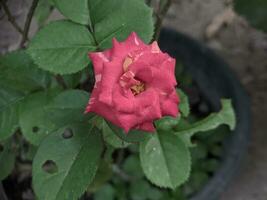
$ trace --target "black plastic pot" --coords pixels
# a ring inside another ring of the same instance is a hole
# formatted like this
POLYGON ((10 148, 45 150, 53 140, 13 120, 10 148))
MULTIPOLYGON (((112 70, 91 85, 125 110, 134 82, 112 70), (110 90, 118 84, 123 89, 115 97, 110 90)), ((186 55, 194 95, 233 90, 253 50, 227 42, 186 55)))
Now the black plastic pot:
POLYGON ((160 46, 162 50, 169 53, 173 57, 181 61, 188 73, 192 76, 205 100, 209 103, 214 111, 218 111, 220 108, 220 98, 228 98, 232 99, 236 114, 237 122, 236 128, 229 136, 224 143, 224 152, 222 164, 215 174, 203 188, 202 190, 189 200, 218 200, 227 187, 235 176, 239 172, 241 164, 247 152, 251 123, 250 100, 240 83, 229 67, 216 53, 199 42, 185 35, 169 29, 163 29, 160 36, 160 46))

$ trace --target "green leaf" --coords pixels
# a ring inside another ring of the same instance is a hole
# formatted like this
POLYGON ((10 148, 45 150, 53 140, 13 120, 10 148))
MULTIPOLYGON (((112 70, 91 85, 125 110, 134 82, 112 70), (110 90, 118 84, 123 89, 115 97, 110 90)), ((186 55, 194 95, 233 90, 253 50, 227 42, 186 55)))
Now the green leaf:
POLYGON ((62 76, 67 87, 68 88, 76 88, 79 84, 82 77, 82 73, 81 73, 82 71, 79 72, 74 74, 64 75, 62 76))
POLYGON ((188 134, 186 135, 192 136, 196 133, 198 132, 202 132, 214 129, 220 125, 225 124, 229 126, 232 131, 235 127, 236 122, 235 115, 231 102, 231 100, 227 100, 225 99, 221 101, 222 103, 222 108, 220 112, 211 114, 203 120, 196 122, 192 124, 183 124, 183 127, 179 124, 176 129, 176 134, 179 135, 188 134))
POLYGON ((190 113, 190 108, 188 98, 186 94, 180 89, 177 90, 180 100, 179 107, 179 111, 181 112, 182 116, 187 117, 190 113))
POLYGON ((139 157, 135 155, 131 155, 133 156, 129 156, 124 162, 122 168, 126 173, 128 175, 134 179, 139 179, 143 177, 144 175, 142 171, 142 169, 140 163, 139 157))
POLYGON ((38 199, 47 200, 55 200, 78 199, 87 188, 88 186, 93 180, 97 170, 103 146, 99 132, 96 128, 83 124, 76 124, 67 126, 48 136, 41 144, 34 159, 33 166, 33 184, 34 190, 37 195, 38 199), (71 137, 65 138, 64 134, 67 129, 71 129, 72 134, 71 137))
POLYGON ((94 30, 94 34, 99 47, 102 49, 107 49, 105 48, 111 47, 111 39, 114 37, 121 41, 126 39, 130 33, 134 31, 147 43, 151 41, 153 34, 153 24, 152 9, 145 4, 143 0, 89 0, 89 4, 90 16, 91 20, 94 30))
POLYGON ((0 181, 6 178, 12 171, 14 167, 15 163, 15 153, 13 149, 12 151, 12 140, 0 143, 0 181))
POLYGON ((189 150, 180 138, 168 132, 160 132, 153 135, 140 144, 140 155, 141 165, 146 176, 151 182, 160 187, 165 187, 173 189, 182 184, 188 179, 190 171, 190 167, 191 163, 190 154, 189 150))
POLYGON ((41 0, 39 1, 34 13, 34 16, 39 26, 43 26, 46 21, 48 18, 52 10, 52 2, 51 4, 50 0, 41 0))
POLYGON ((209 178, 208 174, 204 172, 200 171, 198 172, 192 172, 192 173, 189 180, 189 185, 194 191, 198 191, 202 189, 204 185, 208 182, 209 178))
POLYGON ((137 143, 143 141, 150 133, 144 131, 136 130, 131 130, 126 134, 123 130, 123 129, 118 127, 114 125, 110 122, 106 121, 111 130, 122 140, 128 143, 137 143))
POLYGON ((8 87, 22 92, 29 91, 33 91, 39 89, 46 88, 51 78, 49 73, 37 68, 37 67, 33 62, 28 54, 23 50, 12 52, 0 57, 0 72, 1 70, 0 79, 0 86, 8 86, 8 87))
POLYGON ((25 94, 16 91, 9 88, 0 87, 0 141, 6 139, 12 135, 18 126, 18 107, 25 95, 25 94))
POLYGON ((88 4, 88 0, 74 0, 76 1, 70 0, 54 0, 55 4, 55 6, 64 16, 73 21, 81 24, 88 25, 90 21, 89 11, 88 4))
POLYGON ((86 27, 64 20, 52 22, 39 31, 35 36, 30 43, 28 51, 31 56, 36 64, 41 68, 49 71, 54 73, 63 74, 68 74, 77 72, 83 69, 89 64, 89 60, 87 55, 89 51, 95 50, 95 45, 92 36, 86 27))
POLYGON ((100 190, 96 192, 94 196, 94 200, 114 200, 115 192, 114 188, 109 184, 107 184, 103 186, 100 190))
POLYGON ((94 179, 92 183, 90 185, 88 189, 89 192, 94 192, 96 191, 102 186, 111 178, 113 173, 112 170, 112 165, 106 161, 102 159, 100 163, 94 179))
POLYGON ((234 7, 237 12, 238 13, 242 16, 244 16, 251 24, 252 25, 266 32, 267 32, 267 22, 266 24, 267 18, 267 11, 266 13, 267 7, 267 1, 265 0, 235 0, 234 3, 234 7))
POLYGON ((135 182, 130 185, 130 195, 132 200, 147 200, 150 192, 151 192, 150 189, 151 189, 149 183, 144 180, 140 179, 142 180, 139 180, 135 182))
POLYGON ((133 31, 137 32, 140 37, 147 43, 152 39, 153 33, 153 23, 152 10, 145 4, 143 0, 80 0, 76 1, 68 0, 55 0, 55 5, 63 15, 73 21, 81 24, 88 25, 95 36, 100 48, 105 49, 111 46, 111 40, 114 36, 119 40, 125 40, 128 35, 133 31))
POLYGON ((25 138, 31 143, 35 145, 39 145, 43 138, 56 129, 56 125, 50 120, 50 116, 46 113, 45 107, 53 98, 58 92, 59 91, 54 90, 50 90, 48 91, 38 92, 30 95, 26 97, 24 101, 20 104, 19 111, 19 124, 21 128, 21 130, 25 138))
POLYGON ((130 144, 126 142, 120 138, 113 132, 104 119, 102 119, 102 132, 104 141, 106 142, 112 146, 116 148, 124 148, 128 146, 130 144))
POLYGON ((87 120, 92 116, 90 115, 85 115, 84 113, 86 105, 89 99, 89 94, 86 92, 82 90, 67 90, 62 92, 53 98, 45 108, 48 116, 53 123, 57 125, 57 127, 61 127, 70 123, 83 122, 87 120))
POLYGON ((171 117, 169 116, 165 116, 167 117, 162 117, 162 118, 156 121, 155 122, 155 123, 157 130, 167 131, 171 130, 176 126, 178 125, 180 120, 180 116, 179 116, 176 118, 171 117))

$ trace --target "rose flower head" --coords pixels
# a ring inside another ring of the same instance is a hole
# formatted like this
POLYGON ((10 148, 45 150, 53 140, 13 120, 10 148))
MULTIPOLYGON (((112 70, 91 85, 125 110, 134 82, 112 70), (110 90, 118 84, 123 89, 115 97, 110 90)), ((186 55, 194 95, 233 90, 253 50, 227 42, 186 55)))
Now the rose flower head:
POLYGON ((159 119, 164 116, 170 116, 175 117, 179 114, 178 107, 179 99, 177 95, 175 87, 177 84, 175 77, 175 60, 165 53, 161 52, 156 41, 150 45, 144 44, 134 32, 123 42, 119 42, 113 38, 113 48, 100 52, 89 53, 89 56, 93 63, 95 76, 95 84, 88 104, 86 108, 86 112, 93 112, 103 117, 119 127, 123 128, 126 133, 131 129, 137 129, 152 132, 156 129, 153 124, 154 120, 159 119))

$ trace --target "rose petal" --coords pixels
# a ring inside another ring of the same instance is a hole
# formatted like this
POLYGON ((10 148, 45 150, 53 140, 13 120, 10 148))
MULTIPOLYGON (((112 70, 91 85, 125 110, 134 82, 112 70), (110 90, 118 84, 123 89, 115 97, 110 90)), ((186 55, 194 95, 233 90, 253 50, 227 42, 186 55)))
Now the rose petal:
POLYGON ((103 68, 102 73, 101 90, 99 96, 99 101, 108 105, 112 106, 112 93, 114 85, 116 85, 117 84, 119 79, 123 72, 122 65, 121 61, 118 59, 114 59, 113 61, 108 63, 104 63, 104 67, 103 68))
POLYGON ((144 123, 140 125, 139 125, 138 129, 139 129, 149 132, 155 132, 155 128, 152 122, 146 122, 144 123))

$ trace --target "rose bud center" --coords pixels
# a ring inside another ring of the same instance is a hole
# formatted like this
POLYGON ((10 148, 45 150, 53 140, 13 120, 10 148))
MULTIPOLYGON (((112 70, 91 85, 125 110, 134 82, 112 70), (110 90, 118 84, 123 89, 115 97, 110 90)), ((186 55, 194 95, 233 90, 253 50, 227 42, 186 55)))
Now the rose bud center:
POLYGON ((134 96, 138 95, 139 94, 144 91, 145 91, 145 83, 138 79, 132 71, 128 70, 130 64, 131 65, 133 63, 133 59, 127 56, 124 61, 123 65, 123 69, 124 73, 120 78, 120 85, 126 90, 130 89, 134 96))

